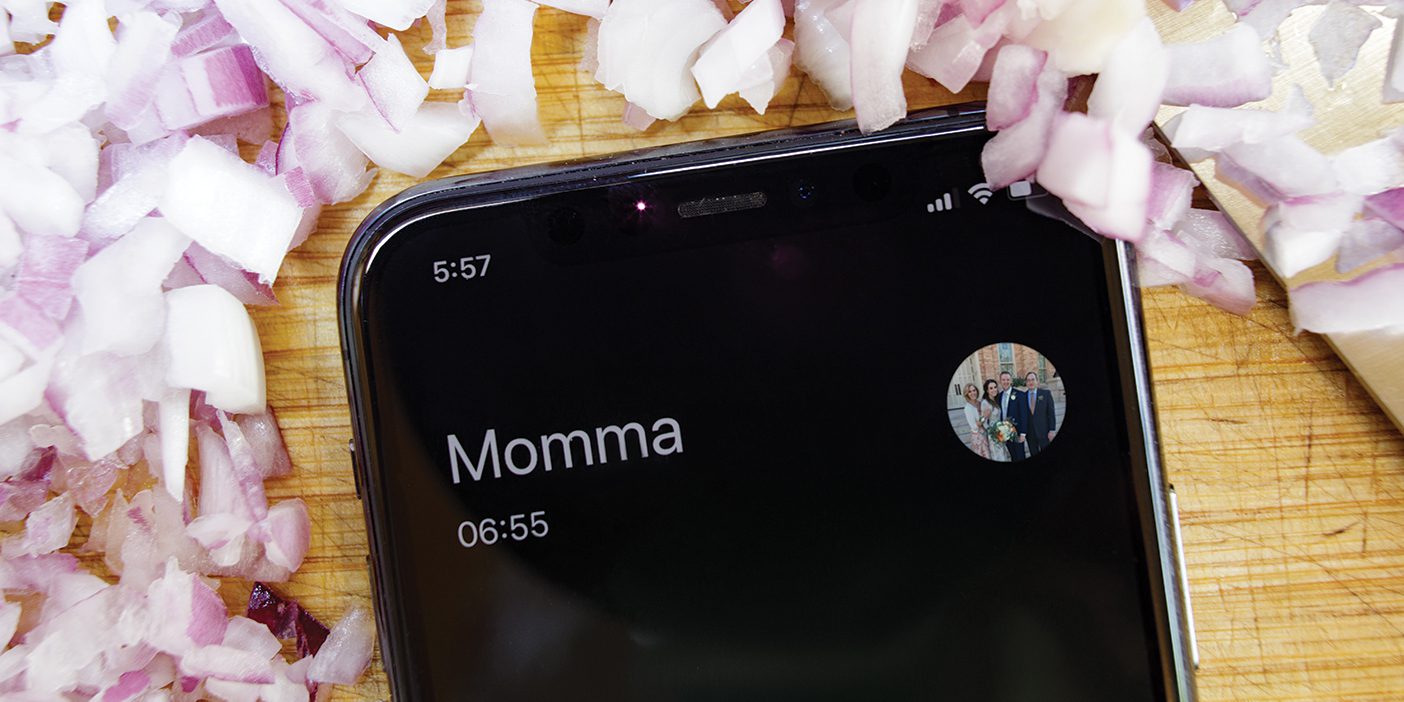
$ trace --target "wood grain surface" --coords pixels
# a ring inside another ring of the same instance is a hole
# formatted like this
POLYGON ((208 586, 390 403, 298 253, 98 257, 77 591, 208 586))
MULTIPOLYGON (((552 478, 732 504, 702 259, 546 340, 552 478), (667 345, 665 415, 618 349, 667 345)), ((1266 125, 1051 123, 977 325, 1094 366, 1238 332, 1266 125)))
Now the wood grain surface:
MULTIPOLYGON (((1287 318, 1283 291, 1257 266, 1259 304, 1247 318, 1230 315, 1172 290, 1147 290, 1144 308, 1165 461, 1181 498, 1185 545, 1202 659, 1198 686, 1203 700, 1396 700, 1404 698, 1404 442, 1327 345, 1314 335, 1294 335, 1287 318)), ((289 256, 275 288, 282 305, 255 312, 265 351, 269 401, 279 414, 296 468, 293 477, 269 482, 269 498, 300 496, 313 512, 312 546, 304 567, 281 591, 298 598, 323 621, 333 621, 351 604, 369 605, 368 551, 361 505, 355 496, 348 449, 350 431, 336 323, 335 284, 342 251, 354 228, 374 206, 415 181, 383 171, 370 190, 352 202, 325 210, 317 234, 289 256)), ((551 146, 516 150, 491 145, 482 131, 435 173, 436 177, 841 118, 811 83, 793 75, 763 118, 732 97, 715 112, 701 111, 640 134, 619 122, 623 98, 605 91, 576 69, 585 27, 584 19, 547 9, 538 13, 534 57, 542 113, 551 146)), ((336 700, 388 699, 388 689, 378 658, 360 686, 336 690, 336 700)), ((914 75, 907 78, 913 108, 978 98, 974 93, 953 96, 914 75)), ((449 1, 451 46, 468 42, 477 3, 449 1)), ((427 76, 429 60, 417 52, 429 35, 419 27, 407 34, 406 44, 427 76)), ((248 590, 227 586, 225 598, 237 603, 248 590)), ((457 96, 436 92, 431 99, 454 100, 457 96)))

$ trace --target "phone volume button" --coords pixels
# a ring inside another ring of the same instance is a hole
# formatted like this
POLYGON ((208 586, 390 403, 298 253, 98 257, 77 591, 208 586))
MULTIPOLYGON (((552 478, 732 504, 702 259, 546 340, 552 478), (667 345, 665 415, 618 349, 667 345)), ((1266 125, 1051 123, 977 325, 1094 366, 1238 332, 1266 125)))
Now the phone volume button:
POLYGON ((355 493, 358 500, 363 500, 361 480, 361 465, 356 450, 355 440, 353 438, 348 440, 348 449, 351 459, 351 464, 355 493))

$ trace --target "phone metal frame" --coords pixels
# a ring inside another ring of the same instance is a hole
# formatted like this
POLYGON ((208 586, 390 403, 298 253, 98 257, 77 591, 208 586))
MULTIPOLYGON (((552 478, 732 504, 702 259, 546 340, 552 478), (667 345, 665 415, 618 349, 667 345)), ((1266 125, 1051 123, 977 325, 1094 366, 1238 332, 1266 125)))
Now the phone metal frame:
MULTIPOLYGON (((732 137, 682 143, 585 160, 566 161, 435 180, 411 187, 381 204, 367 216, 348 243, 338 277, 338 319, 353 431, 352 456, 356 491, 363 504, 372 555, 367 556, 384 667, 395 699, 411 700, 418 683, 410 671, 398 671, 394 656, 406 636, 398 625, 399 574, 392 554, 379 553, 376 534, 385 529, 380 471, 374 469, 379 450, 368 422, 372 388, 364 368, 366 342, 361 300, 368 292, 362 281, 381 245, 411 224, 436 215, 465 210, 506 205, 573 189, 623 184, 638 179, 839 150, 952 137, 985 130, 984 105, 973 103, 916 112, 883 132, 863 135, 852 120, 732 137)), ((1167 701, 1196 702, 1194 671, 1198 664, 1172 491, 1162 471, 1133 250, 1126 242, 1106 241, 1104 259, 1123 391, 1135 487, 1158 636, 1163 653, 1161 667, 1167 701)))

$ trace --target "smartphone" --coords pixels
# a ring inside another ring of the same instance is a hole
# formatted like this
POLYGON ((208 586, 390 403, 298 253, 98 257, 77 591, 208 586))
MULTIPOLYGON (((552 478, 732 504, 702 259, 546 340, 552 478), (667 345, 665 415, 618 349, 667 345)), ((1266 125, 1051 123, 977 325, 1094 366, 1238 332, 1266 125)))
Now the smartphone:
POLYGON ((340 277, 339 312, 354 430, 355 476, 368 525, 380 645, 396 701, 989 700, 1148 702, 1193 699, 1192 651, 1167 486, 1159 468, 1131 254, 1127 245, 1090 236, 1033 182, 997 190, 982 182, 979 152, 989 136, 978 105, 920 113, 882 133, 863 135, 849 122, 660 148, 604 158, 445 179, 410 188, 369 215, 348 247, 340 277))

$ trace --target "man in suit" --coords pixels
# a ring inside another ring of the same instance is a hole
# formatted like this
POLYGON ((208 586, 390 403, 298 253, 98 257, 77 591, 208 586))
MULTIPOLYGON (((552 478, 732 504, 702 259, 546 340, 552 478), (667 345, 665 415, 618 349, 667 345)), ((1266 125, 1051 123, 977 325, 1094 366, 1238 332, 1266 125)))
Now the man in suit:
POLYGON ((1019 435, 1013 440, 1005 442, 1012 462, 1025 459, 1025 445, 1022 440, 1026 432, 1025 421, 1026 401, 1023 393, 1012 387, 1012 375, 1006 371, 999 374, 998 381, 1001 392, 999 398, 1001 413, 1001 417, 1013 423, 1019 435))
POLYGON ((1024 407, 1028 413, 1026 423, 1028 428, 1026 445, 1031 456, 1046 448, 1056 435, 1057 423, 1054 403, 1051 391, 1039 387, 1038 375, 1030 370, 1025 377, 1026 383, 1024 407))

